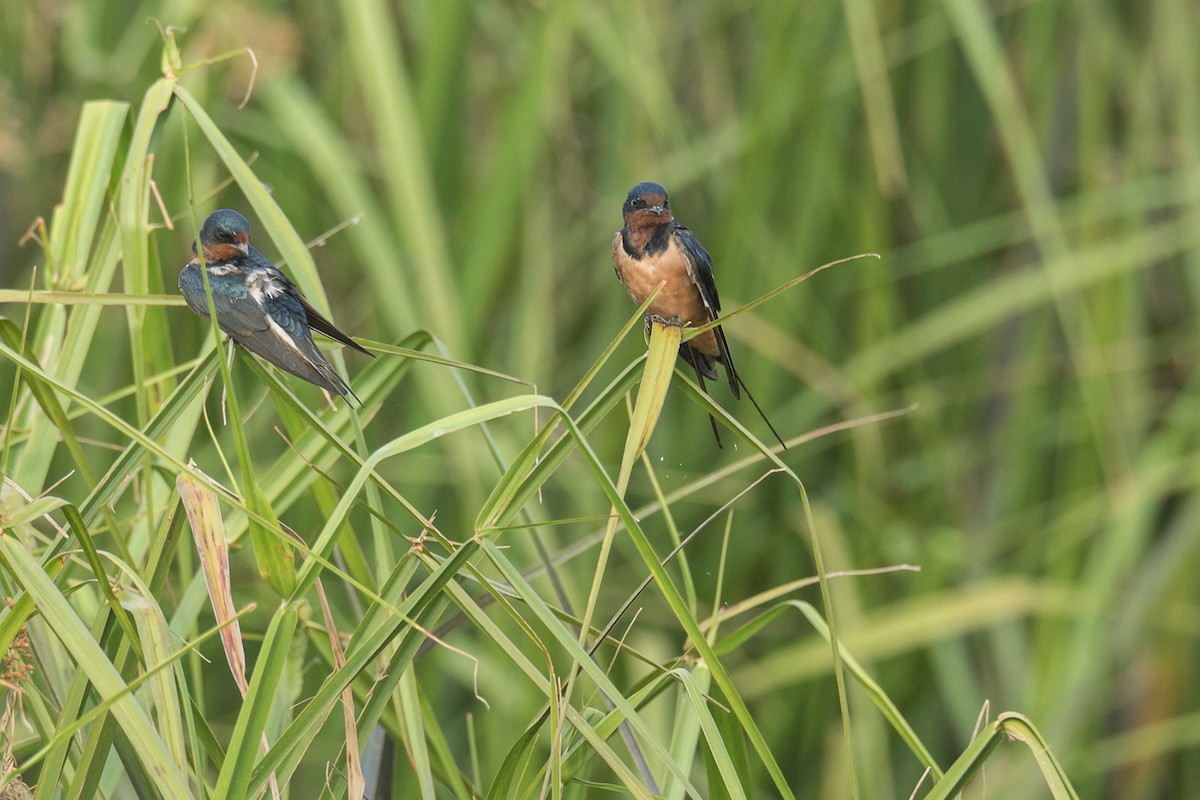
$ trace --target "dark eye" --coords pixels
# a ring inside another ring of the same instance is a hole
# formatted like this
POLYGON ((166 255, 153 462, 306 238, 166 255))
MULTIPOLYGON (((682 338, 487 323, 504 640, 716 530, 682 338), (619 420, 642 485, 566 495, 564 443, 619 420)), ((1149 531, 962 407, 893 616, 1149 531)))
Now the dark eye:
POLYGON ((643 202, 641 198, 634 198, 631 203, 632 207, 637 208, 641 206, 643 202))

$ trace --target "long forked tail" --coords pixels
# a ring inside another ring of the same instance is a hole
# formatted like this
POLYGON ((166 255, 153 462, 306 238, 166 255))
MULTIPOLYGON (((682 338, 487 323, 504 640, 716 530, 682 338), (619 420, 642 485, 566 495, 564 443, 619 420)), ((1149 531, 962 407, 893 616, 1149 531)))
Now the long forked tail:
POLYGON ((757 412, 785 451, 787 446, 756 400, 734 365, 733 361, 728 349, 728 344, 722 330, 719 326, 714 329, 717 334, 717 339, 721 354, 721 361, 725 367, 730 387, 735 398, 740 398, 739 389, 744 390, 757 412))
MULTIPOLYGON (((695 359, 687 358, 692 364, 695 369, 699 387, 703 393, 708 394, 705 382, 705 376, 700 366, 695 359)), ((719 432, 718 426, 714 416, 709 414, 710 425, 717 444, 719 448, 723 449, 723 444, 719 432)))
POLYGON ((352 406, 350 402, 350 398, 357 402, 360 408, 366 408, 363 402, 353 390, 347 381, 331 365, 326 369, 321 369, 322 374, 332 385, 332 390, 342 397, 352 406))
POLYGON ((322 387, 337 394, 352 406, 351 398, 356 401, 360 408, 366 408, 362 401, 353 390, 349 383, 325 357, 311 339, 301 343, 298 348, 305 357, 309 366, 321 380, 315 380, 310 376, 300 375, 322 387))
MULTIPOLYGON (((730 386, 736 400, 740 398, 739 389, 744 390, 757 412, 781 446, 786 451, 787 446, 741 377, 725 349, 725 356, 721 360, 725 367, 730 386)), ((707 394, 705 378, 715 379, 715 372, 713 363, 707 360, 705 356, 684 345, 681 349, 681 354, 695 369, 698 384, 701 390, 707 394)), ((717 445, 723 449, 718 426, 714 416, 710 414, 709 419, 717 445)))
POLYGON ((731 376, 740 386, 750 400, 757 412, 785 451, 787 446, 754 397, 738 373, 732 371, 731 376))

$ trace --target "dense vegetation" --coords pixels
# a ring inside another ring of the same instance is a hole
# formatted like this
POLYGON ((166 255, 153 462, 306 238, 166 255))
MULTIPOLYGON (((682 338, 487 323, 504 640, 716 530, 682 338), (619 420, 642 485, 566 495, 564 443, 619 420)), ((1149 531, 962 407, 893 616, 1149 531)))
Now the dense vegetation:
POLYGON ((289 797, 345 796, 363 768, 372 797, 566 796, 955 797, 1022 797, 1188 797, 1200 787, 1196 565, 1199 559, 1197 305, 1200 300, 1200 67, 1194 3, 937 2, 879 3, 413 2, 214 3, 34 1, 0 11, 0 390, 4 395, 0 569, 6 791, 34 784, 39 797, 240 796, 269 789, 272 772, 289 797), (240 352, 230 361, 213 327, 184 308, 174 284, 205 214, 227 205, 251 217, 255 242, 378 358, 330 350, 366 406, 355 412, 240 352), (654 329, 648 355, 640 318, 613 275, 608 246, 628 187, 647 178, 667 185, 675 212, 712 251, 739 368, 790 447, 768 454, 769 433, 748 403, 712 386, 713 410, 673 362, 675 331, 654 329), (711 441, 709 410, 727 426, 724 450, 711 441))

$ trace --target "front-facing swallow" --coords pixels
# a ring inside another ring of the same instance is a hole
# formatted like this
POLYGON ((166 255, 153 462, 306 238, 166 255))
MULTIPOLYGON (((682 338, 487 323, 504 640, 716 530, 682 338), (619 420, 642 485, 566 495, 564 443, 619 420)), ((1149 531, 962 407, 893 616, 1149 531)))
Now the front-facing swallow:
MULTIPOLYGON (((219 327, 237 343, 285 371, 341 396, 361 401, 315 345, 310 330, 314 330, 368 355, 373 355, 355 342, 315 309, 290 279, 249 243, 250 227, 245 217, 230 208, 210 213, 201 230, 199 240, 219 327)), ((179 274, 179 287, 189 307, 207 319, 209 315, 200 255, 193 243, 193 258, 179 274)))
MULTIPOLYGON (((666 190, 655 182, 642 182, 631 188, 623 206, 624 228, 613 237, 612 250, 615 271, 634 302, 640 305, 663 283, 662 288, 646 310, 648 318, 667 324, 700 327, 717 320, 720 307, 711 257, 692 232, 673 218, 666 190)), ((738 399, 743 389, 779 443, 786 447, 735 368, 723 329, 718 325, 680 345, 680 356, 695 369, 700 388, 705 391, 705 378, 718 381, 717 362, 724 366, 733 395, 738 399)), ((721 442, 715 419, 709 417, 719 447, 721 442)))

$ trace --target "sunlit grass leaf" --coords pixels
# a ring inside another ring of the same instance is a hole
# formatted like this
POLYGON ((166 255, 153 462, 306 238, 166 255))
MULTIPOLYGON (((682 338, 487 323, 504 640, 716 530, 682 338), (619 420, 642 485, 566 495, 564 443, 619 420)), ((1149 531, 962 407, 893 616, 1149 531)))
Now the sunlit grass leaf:
MULTIPOLYGON (((129 613, 135 624, 145 663, 152 668, 168 663, 174 657, 171 637, 161 610, 156 603, 141 591, 127 588, 123 590, 120 599, 122 607, 129 613)), ((149 684, 158 730, 175 762, 181 765, 188 763, 188 755, 183 716, 179 701, 179 688, 176 683, 174 669, 159 669, 151 676, 149 684)))
POLYGON ((683 330, 680 326, 663 325, 656 322, 651 327, 649 347, 637 399, 630 425, 630 432, 623 457, 623 474, 632 468, 633 463, 640 457, 649 441, 662 410, 673 374, 683 330))
POLYGON ((44 277, 49 288, 77 288, 76 281, 86 275, 89 256, 109 185, 113 177, 121 131, 129 111, 128 103, 112 101, 93 101, 84 105, 76 133, 69 170, 61 204, 55 208, 49 231, 48 268, 44 277))
POLYGON ((113 704, 112 713, 162 797, 183 799, 192 797, 179 767, 146 713, 128 691, 126 684, 70 604, 21 543, 13 536, 0 537, 0 560, 9 573, 36 602, 41 615, 70 653, 78 667, 88 678, 103 698, 119 697, 113 704))

